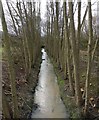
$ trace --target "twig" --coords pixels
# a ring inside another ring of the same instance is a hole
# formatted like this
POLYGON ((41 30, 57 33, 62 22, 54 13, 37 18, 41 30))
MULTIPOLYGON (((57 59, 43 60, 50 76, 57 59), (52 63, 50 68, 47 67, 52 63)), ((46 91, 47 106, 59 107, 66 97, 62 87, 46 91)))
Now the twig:
POLYGON ((31 111, 33 109, 31 108, 30 107, 22 97, 20 95, 20 97, 24 102, 31 111))

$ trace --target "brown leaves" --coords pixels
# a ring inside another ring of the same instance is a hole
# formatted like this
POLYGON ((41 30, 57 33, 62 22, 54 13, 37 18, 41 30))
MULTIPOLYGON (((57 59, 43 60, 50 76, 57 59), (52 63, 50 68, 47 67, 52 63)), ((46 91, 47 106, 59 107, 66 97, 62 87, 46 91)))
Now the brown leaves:
POLYGON ((23 86, 21 85, 27 85, 27 83, 26 79, 21 79, 23 80, 17 80, 17 85, 23 86))

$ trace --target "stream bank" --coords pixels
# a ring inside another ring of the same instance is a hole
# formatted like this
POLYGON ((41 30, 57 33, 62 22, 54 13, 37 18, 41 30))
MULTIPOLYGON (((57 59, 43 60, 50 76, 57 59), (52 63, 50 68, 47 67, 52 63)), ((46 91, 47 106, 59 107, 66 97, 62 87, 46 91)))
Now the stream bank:
MULTIPOLYGON (((21 58, 19 62, 18 60, 18 64, 15 60, 14 64, 15 62, 14 66, 16 71, 16 82, 17 92, 18 99, 19 113, 20 120, 21 118, 24 119, 29 118, 32 110, 33 105, 35 109, 36 105, 34 103, 34 96, 35 88, 37 85, 38 80, 38 76, 40 68, 41 60, 41 52, 40 55, 39 55, 35 64, 31 71, 31 73, 27 80, 24 76, 25 76, 25 74, 24 70, 22 66, 22 63, 21 58)), ((12 110, 11 112, 12 106, 12 102, 11 87, 9 78, 8 69, 7 62, 5 57, 3 57, 2 60, 2 86, 4 89, 5 94, 8 102, 9 104, 9 110, 12 117, 12 110)))
MULTIPOLYGON (((86 119, 84 118, 88 119, 97 120, 99 119, 99 95, 96 94, 97 90, 97 87, 95 87, 97 82, 96 81, 97 75, 95 71, 96 70, 98 69, 96 69, 92 69, 92 74, 90 82, 90 87, 89 98, 90 96, 89 100, 90 104, 89 102, 89 108, 88 115, 85 117, 83 113, 84 104, 84 100, 83 98, 82 109, 82 116, 79 115, 79 110, 77 108, 74 96, 71 96, 71 94, 69 88, 69 83, 68 78, 64 78, 64 74, 62 70, 60 68, 56 63, 57 62, 54 62, 52 58, 50 58, 52 63, 53 63, 54 69, 58 79, 58 83, 60 90, 61 97, 66 107, 67 109, 68 107, 68 111, 70 115, 70 119, 86 119)), ((81 89, 84 90, 85 84, 86 71, 87 61, 87 52, 81 50, 80 53, 81 57, 82 56, 80 60, 80 81, 81 89), (84 58, 86 59, 83 59, 84 58)), ((95 60, 95 63, 93 63, 95 68, 97 67, 98 68, 97 66, 97 62, 95 60)), ((82 93, 83 95, 83 90, 82 93)))
POLYGON ((53 67, 52 63, 51 63, 49 58, 45 50, 43 49, 42 48, 42 53, 43 53, 42 57, 42 61, 40 70, 38 84, 35 90, 34 103, 39 106, 34 111, 34 107, 31 115, 31 118, 62 118, 69 119, 69 115, 67 111, 67 107, 66 109, 65 106, 60 96, 59 87, 57 83, 57 78, 55 73, 53 67))
POLYGON ((75 103, 75 99, 73 95, 72 97, 69 89, 69 87, 68 78, 64 78, 64 74, 62 70, 60 69, 56 63, 57 62, 54 62, 52 58, 50 58, 52 63, 53 64, 55 73, 57 77, 58 84, 60 91, 60 95, 63 102, 65 106, 66 107, 69 114, 69 118, 72 120, 73 119, 81 119, 81 117, 80 117, 78 109, 75 103))

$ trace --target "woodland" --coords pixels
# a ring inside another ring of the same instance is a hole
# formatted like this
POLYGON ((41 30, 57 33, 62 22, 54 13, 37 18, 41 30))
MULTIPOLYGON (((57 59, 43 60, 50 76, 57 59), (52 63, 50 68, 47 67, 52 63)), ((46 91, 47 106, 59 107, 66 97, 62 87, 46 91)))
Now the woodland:
POLYGON ((91 0, 84 6, 82 0, 61 1, 63 2, 50 0, 46 2, 46 6, 45 19, 42 19, 41 15, 42 13, 41 2, 20 0, 15 2, 8 0, 6 0, 7 11, 6 12, 2 1, 0 0, 2 28, 2 34, 0 50, 0 63, 2 63, 2 117, 4 119, 8 118, 12 119, 17 118, 29 118, 33 108, 35 110, 38 106, 34 102, 34 98, 35 88, 38 82, 38 75, 40 70, 41 58, 41 50, 43 47, 46 51, 54 67, 58 80, 58 86, 59 84, 61 98, 69 112, 70 116, 70 119, 79 118, 98 120, 99 118, 99 14, 99 5, 99 1, 92 3, 91 0), (94 4, 97 6, 96 10, 96 14, 94 14, 93 9, 94 4), (7 19, 7 14, 11 18, 7 19), (82 15, 82 11, 85 13, 82 15), (85 9, 83 11, 83 6, 85 9))

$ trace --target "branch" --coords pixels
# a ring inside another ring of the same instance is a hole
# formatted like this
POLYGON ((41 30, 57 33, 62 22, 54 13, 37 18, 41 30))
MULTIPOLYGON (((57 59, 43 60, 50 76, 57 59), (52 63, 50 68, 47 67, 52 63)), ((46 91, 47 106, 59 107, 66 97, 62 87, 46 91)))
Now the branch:
MULTIPOLYGON (((87 5, 84 16, 81 24, 81 29, 82 27, 84 22, 87 14, 88 9, 88 5, 87 5)), ((97 1, 95 1, 91 6, 95 4, 97 1)))
POLYGON ((18 32, 16 27, 13 15, 11 9, 7 0, 6 1, 6 3, 11 17, 13 23, 14 29, 15 32, 18 37, 18 32))
POLYGON ((10 3, 13 9, 19 18, 20 18, 20 16, 16 9, 15 9, 11 3, 10 3))
POLYGON ((99 39, 99 38, 97 38, 95 43, 94 48, 92 54, 92 61, 93 61, 96 50, 98 45, 99 39))
POLYGON ((88 7, 87 5, 85 12, 81 25, 81 29, 83 25, 87 14, 88 8, 88 7))
POLYGON ((76 3, 75 9, 73 15, 74 15, 77 9, 77 7, 78 3, 76 3))

